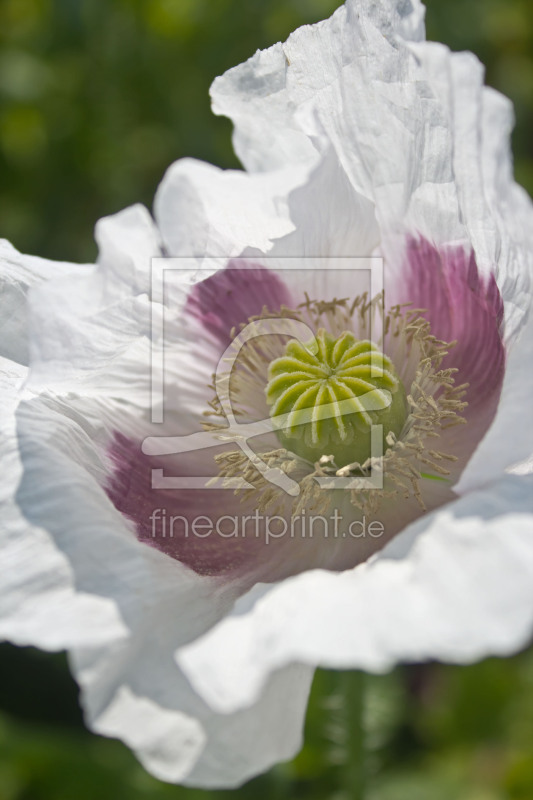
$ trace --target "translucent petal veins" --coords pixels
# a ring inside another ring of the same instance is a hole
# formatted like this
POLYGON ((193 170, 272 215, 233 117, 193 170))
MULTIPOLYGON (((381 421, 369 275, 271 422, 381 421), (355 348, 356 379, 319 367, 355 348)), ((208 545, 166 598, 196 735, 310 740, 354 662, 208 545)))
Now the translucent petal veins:
POLYGON ((372 425, 382 425, 384 449, 387 449, 387 437, 391 432, 398 438, 407 418, 407 403, 404 389, 391 361, 370 340, 357 340, 353 333, 346 331, 336 338, 322 328, 316 334, 317 351, 315 355, 299 341, 291 340, 287 345, 283 356, 269 364, 266 397, 279 440, 287 449, 314 463, 324 455, 332 456, 337 467, 356 462, 363 463, 371 456, 370 433, 372 425))

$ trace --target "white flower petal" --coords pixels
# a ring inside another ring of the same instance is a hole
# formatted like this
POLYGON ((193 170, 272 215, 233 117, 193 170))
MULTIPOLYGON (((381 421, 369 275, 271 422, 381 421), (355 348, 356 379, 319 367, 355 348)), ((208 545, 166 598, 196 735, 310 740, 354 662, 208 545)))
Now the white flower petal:
POLYGON ((495 418, 490 428, 466 467, 455 489, 459 494, 464 494, 493 481, 506 470, 523 461, 530 460, 533 454, 533 421, 531 400, 533 391, 533 315, 522 329, 520 339, 514 345, 508 358, 502 392, 495 418))
POLYGON ((0 444, 2 479, 0 498, 1 514, 0 545, 2 552, 0 568, 0 581, 2 588, 0 599, 0 637, 22 645, 32 644, 41 648, 54 650, 81 643, 101 644, 125 635, 125 629, 116 607, 98 593, 91 594, 84 591, 73 573, 68 555, 53 539, 44 525, 31 525, 20 506, 16 494, 22 471, 15 428, 15 412, 18 402, 18 388, 26 376, 26 368, 0 358, 0 384, 2 392, 3 415, 0 430, 0 444))
POLYGON ((0 240, 0 355, 22 364, 28 364, 28 329, 27 296, 30 287, 55 277, 64 277, 84 270, 84 266, 58 262, 54 262, 31 256, 22 255, 5 240, 0 240))
MULTIPOLYGON (((137 753, 143 764, 161 779, 211 786, 235 785, 283 758, 291 757, 300 746, 302 725, 312 669, 290 667, 276 676, 254 708, 227 718, 216 714, 198 698, 174 660, 174 651, 207 630, 225 615, 242 589, 238 582, 230 583, 200 576, 174 560, 137 541, 129 525, 105 496, 100 484, 105 468, 98 444, 102 437, 88 401, 85 414, 77 420, 77 412, 49 398, 24 401, 18 409, 20 449, 25 472, 16 498, 27 519, 47 531, 51 553, 59 552, 67 561, 77 601, 53 618, 50 613, 58 610, 49 604, 31 618, 44 629, 40 637, 31 629, 32 642, 51 648, 67 647, 71 650, 73 670, 82 688, 82 700, 90 726, 99 732, 123 738, 137 753), (77 624, 74 632, 63 620, 73 614, 77 624), (98 613, 98 604, 109 614, 98 613), (290 724, 284 723, 289 708, 290 724)), ((38 585, 24 587, 26 610, 43 598, 38 585)), ((51 588, 65 604, 56 576, 51 588)), ((42 581, 47 574, 40 561, 38 575, 42 581)))
POLYGON ((323 258, 322 268, 326 269, 334 264, 334 259, 344 257, 369 257, 379 244, 380 233, 375 217, 375 211, 373 203, 355 190, 350 183, 333 150, 329 149, 311 173, 308 181, 301 187, 294 188, 289 197, 290 216, 295 226, 294 231, 276 241, 269 256, 290 256, 295 258, 294 264, 306 268, 306 257, 323 258))
POLYGON ((420 4, 357 2, 350 0, 327 21, 295 31, 285 44, 260 53, 215 81, 212 91, 215 112, 229 115, 236 125, 235 144, 247 169, 266 169, 284 159, 312 159, 313 148, 325 150, 332 146, 351 185, 374 203, 383 238, 382 252, 393 266, 399 245, 395 233, 423 235, 434 243, 472 243, 481 270, 496 272, 506 306, 507 338, 512 338, 522 323, 531 295, 533 210, 529 198, 513 183, 509 144, 512 115, 509 102, 483 86, 483 68, 470 53, 451 54, 445 46, 421 41, 423 8, 420 4))
MULTIPOLYGON (((137 205, 102 220, 97 224, 97 237, 100 247, 98 264, 34 289, 30 295, 32 367, 27 386, 35 393, 43 391, 65 396, 74 394, 101 403, 101 415, 110 404, 119 405, 129 403, 128 412, 148 422, 151 397, 152 361, 163 345, 156 332, 164 327, 154 323, 164 316, 166 343, 165 392, 180 396, 180 410, 173 418, 178 430, 191 428, 192 422, 201 412, 199 402, 204 401, 205 387, 212 375, 212 364, 204 364, 194 357, 189 343, 185 341, 179 323, 180 313, 187 299, 188 279, 181 274, 172 274, 173 280, 165 280, 164 304, 152 301, 152 257, 161 258, 159 234, 146 208, 137 205), (186 405, 190 414, 184 414, 186 405)), ((166 397, 165 407, 171 412, 176 404, 166 397)), ((159 374, 154 366, 154 376, 159 374)))
POLYGON ((163 237, 167 254, 174 256, 221 256, 226 258, 239 255, 246 247, 253 247, 265 252, 271 248, 271 240, 289 233, 295 227, 288 217, 287 194, 307 179, 309 167, 288 167, 284 170, 253 177, 239 171, 227 171, 190 159, 183 159, 172 165, 167 172, 158 190, 155 201, 155 215, 163 237))
MULTIPOLYGON (((130 645, 114 652, 75 651, 72 660, 74 673, 83 690, 82 699, 89 724, 96 732, 121 738, 134 750, 145 767, 159 779, 208 788, 228 788, 237 786, 281 760, 291 758, 300 749, 303 723, 313 669, 301 666, 288 667, 271 676, 251 707, 228 715, 217 713, 199 697, 171 657, 172 647, 177 645, 176 632, 156 618, 149 631, 144 625, 133 631, 130 645)), ((174 600, 176 609, 195 603, 193 614, 198 616, 207 599, 185 593, 182 599, 174 581, 174 588, 166 586, 166 601, 174 600)))
MULTIPOLYGON (((126 683, 117 688, 111 700, 106 703, 98 696, 103 709, 94 720, 85 695, 84 700, 88 722, 95 731, 109 737, 119 738, 135 752, 143 766, 159 779, 174 782, 182 782, 187 776, 205 745, 205 735, 199 721, 177 710, 172 711, 143 696, 136 695, 126 683)), ((91 686, 91 682, 99 679, 99 674, 92 675, 85 681, 83 668, 78 665, 75 653, 71 659, 73 671, 79 684, 91 686)), ((104 684, 98 691, 104 692, 108 687, 104 684)), ((95 670, 92 665, 88 669, 95 670)))
MULTIPOLYGON (((341 45, 346 18, 346 7, 341 7, 330 19, 316 25, 305 27, 293 32, 286 45, 277 44, 265 51, 259 51, 245 63, 230 70, 215 80, 211 90, 214 112, 231 118, 235 124, 233 142, 236 153, 249 172, 268 170, 314 159, 314 147, 295 119, 295 109, 326 90, 333 74, 326 62, 330 58, 340 70, 349 58, 358 54, 341 45), (304 70, 293 69, 292 51, 299 48, 309 54, 304 70)), ((389 0, 379 4, 366 0, 358 0, 357 12, 364 24, 383 31, 384 35, 392 38, 396 33, 414 41, 424 37, 423 17, 425 9, 418 0, 396 2, 389 0)))
POLYGON ((27 358, 27 293, 31 287, 54 278, 66 279, 72 276, 83 275, 90 267, 50 261, 20 254, 3 241, 0 248, 1 283, 0 302, 3 353, 9 355, 14 361, 0 356, 0 380, 2 399, 2 420, 0 426, 0 449, 2 480, 0 499, 2 525, 0 531, 1 562, 0 637, 22 645, 32 644, 47 649, 58 649, 82 641, 99 644, 124 634, 124 627, 115 607, 98 596, 90 596, 78 591, 68 560, 42 527, 29 525, 18 504, 16 494, 22 471, 16 432, 15 414, 19 401, 19 392, 27 377, 27 369, 23 365, 27 358))
POLYGON ((97 227, 97 238, 100 244, 99 265, 88 268, 83 272, 52 281, 32 292, 30 299, 32 313, 31 326, 32 366, 29 385, 35 392, 45 386, 47 390, 70 392, 75 385, 77 391, 92 395, 127 397, 147 405, 146 376, 140 373, 139 365, 149 363, 148 337, 150 333, 150 257, 160 255, 157 231, 147 211, 138 205, 115 215, 101 220, 97 227))
POLYGON ((133 293, 142 294, 147 291, 147 277, 150 258, 161 255, 160 235, 148 211, 144 206, 137 204, 111 216, 100 219, 95 228, 95 236, 99 249, 98 263, 105 269, 106 279, 102 287, 105 296, 112 298, 133 293))
MULTIPOLYGON (((270 93, 264 99, 260 79, 257 91, 253 77, 260 60, 258 56, 231 71, 214 85, 215 98, 220 96, 220 86, 229 81, 240 102, 256 112, 255 125, 267 130, 277 128, 279 137, 298 128, 314 139, 318 148, 332 144, 342 167, 354 187, 376 203, 376 217, 387 233, 399 227, 431 238, 452 241, 463 237, 453 171, 453 142, 450 127, 438 98, 433 95, 426 76, 401 36, 410 28, 416 29, 415 38, 419 38, 418 22, 421 10, 420 4, 391 3, 381 4, 348 2, 328 20, 316 26, 302 28, 295 32, 282 47, 286 64, 278 68, 284 87, 281 97, 275 94, 284 111, 284 116, 274 113, 270 93)), ((225 109, 241 127, 243 117, 235 118, 234 107, 225 109)))
POLYGON ((533 479, 508 476, 485 491, 475 492, 415 523, 372 560, 354 569, 337 574, 320 571, 308 572, 263 591, 256 599, 243 597, 243 606, 201 639, 180 651, 179 662, 200 695, 215 708, 229 712, 252 703, 269 673, 292 662, 314 664, 338 668, 358 668, 374 671, 385 671, 398 661, 416 661, 435 658, 464 664, 490 654, 506 655, 529 642, 533 627, 533 479))
POLYGON ((313 161, 316 157, 316 151, 308 136, 293 121, 293 108, 286 85, 288 60, 282 44, 278 43, 267 50, 258 52, 245 64, 233 68, 215 80, 211 88, 213 113, 230 117, 235 123, 233 145, 236 153, 247 170, 251 172, 273 170, 289 165, 313 161))
POLYGON ((453 170, 460 208, 469 239, 475 251, 477 264, 484 273, 495 273, 506 308, 506 340, 512 340, 522 324, 530 304, 533 278, 533 206, 526 192, 514 182, 510 138, 514 122, 512 103, 490 87, 483 86, 484 67, 472 53, 451 53, 444 45, 423 42, 411 48, 419 59, 430 86, 442 105, 453 137, 453 170))

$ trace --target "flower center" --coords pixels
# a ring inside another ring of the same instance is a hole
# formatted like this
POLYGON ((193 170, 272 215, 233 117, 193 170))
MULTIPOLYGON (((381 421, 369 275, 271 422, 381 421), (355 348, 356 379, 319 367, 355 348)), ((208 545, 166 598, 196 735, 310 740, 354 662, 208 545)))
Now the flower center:
MULTIPOLYGON (((282 513, 287 496, 269 477, 268 469, 288 474, 301 488, 294 500, 293 513, 298 516, 304 508, 323 514, 330 506, 333 493, 323 490, 317 480, 334 477, 354 480, 349 489, 349 502, 364 514, 374 514, 383 503, 386 507, 400 498, 415 499, 421 510, 426 510, 425 496, 434 507, 436 481, 449 483, 450 465, 459 458, 441 447, 436 439, 448 439, 448 429, 466 421, 459 415, 466 405, 463 399, 466 385, 454 385, 455 369, 440 367, 452 344, 437 339, 419 310, 395 305, 385 313, 382 294, 369 301, 366 294, 352 300, 315 301, 308 298, 296 310, 282 309, 281 317, 302 321, 317 334, 307 345, 293 339, 287 344, 277 325, 281 313, 264 310, 261 316, 249 319, 248 325, 273 319, 272 336, 259 332, 243 348, 236 337, 237 356, 225 382, 227 397, 238 421, 262 421, 269 413, 281 447, 258 446, 260 457, 267 470, 259 468, 240 444, 237 450, 223 452, 215 456, 221 479, 244 478, 253 488, 243 490, 243 498, 253 500, 262 513, 273 508, 282 513), (383 477, 382 489, 356 483, 374 475, 383 477), (377 323, 383 333, 377 345, 368 340, 377 323), (382 435, 383 455, 376 454, 376 434, 382 435)), ((228 428, 218 388, 207 415, 215 419, 203 424, 225 442, 238 438, 228 428)))
POLYGON ((322 328, 317 333, 315 342, 307 346, 296 340, 291 340, 287 345, 283 356, 272 361, 268 368, 267 401, 278 439, 284 447, 311 462, 316 462, 323 456, 333 457, 336 467, 357 463, 363 465, 372 454, 371 429, 373 425, 382 425, 383 453, 387 449, 389 433, 399 437, 409 413, 405 390, 390 359, 374 344, 367 340, 357 340, 353 333, 346 331, 336 338, 322 328))

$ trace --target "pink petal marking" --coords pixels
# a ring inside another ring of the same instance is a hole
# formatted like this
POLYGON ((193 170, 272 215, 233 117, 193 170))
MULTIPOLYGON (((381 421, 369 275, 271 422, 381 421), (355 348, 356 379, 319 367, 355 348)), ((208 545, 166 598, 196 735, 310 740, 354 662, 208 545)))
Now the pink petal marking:
POLYGON ((237 518, 240 532, 244 515, 253 515, 255 508, 243 503, 231 490, 203 489, 185 489, 159 490, 152 488, 152 468, 163 468, 166 475, 181 477, 200 474, 211 475, 217 471, 212 458, 195 454, 194 463, 181 456, 179 465, 164 458, 155 459, 144 455, 141 450, 141 443, 116 432, 108 453, 115 467, 106 487, 108 496, 118 511, 134 523, 138 540, 161 551, 202 575, 235 576, 250 572, 268 572, 270 562, 279 549, 274 541, 265 549, 262 525, 259 525, 259 535, 255 535, 255 527, 251 520, 246 523, 246 536, 233 536, 221 535, 215 530, 207 536, 208 519, 215 525, 220 519, 222 534, 229 534, 235 526, 230 518, 237 518), (193 520, 197 520, 197 536, 193 531, 193 520))
POLYGON ((465 413, 467 417, 491 410, 488 416, 492 417, 498 402, 505 370, 505 350, 502 339, 503 315, 503 302, 493 275, 488 278, 480 276, 474 254, 456 246, 438 248, 423 238, 409 238, 403 276, 402 301, 412 303, 414 307, 426 309, 425 315, 430 322, 432 334, 445 341, 458 341, 442 364, 444 368, 454 367, 458 369, 456 384, 469 383, 466 398, 469 404, 465 413))
MULTIPOLYGON (((248 508, 231 490, 203 489, 155 490, 152 486, 152 468, 164 468, 164 474, 179 477, 198 475, 212 476, 218 474, 212 450, 200 451, 187 457, 154 459, 142 454, 140 442, 116 433, 108 452, 116 468, 107 485, 107 493, 116 508, 135 524, 137 539, 176 559, 203 575, 234 575, 266 568, 277 547, 270 546, 265 554, 262 536, 252 535, 229 537, 214 532, 208 536, 192 534, 192 521, 202 516, 215 522, 224 516, 241 518, 247 514, 253 514, 255 508, 248 508), (171 517, 175 519, 170 536, 171 517), (163 536, 163 520, 166 527, 163 536)), ((231 341, 231 330, 263 310, 265 306, 273 312, 291 303, 290 291, 274 272, 257 265, 242 266, 230 261, 227 267, 194 286, 187 300, 185 312, 195 323, 196 331, 190 340, 191 352, 197 352, 198 359, 216 360, 231 341)), ((206 379, 205 410, 212 394, 206 379)), ((231 520, 225 520, 226 532, 231 528, 231 520)))
POLYGON ((238 269, 235 261, 230 261, 227 267, 195 285, 189 295, 184 312, 199 321, 224 348, 231 342, 230 332, 233 328, 247 322, 250 317, 261 313, 265 306, 272 312, 279 310, 282 305, 291 306, 292 301, 290 291, 278 275, 272 271, 258 265, 250 264, 247 268, 243 268, 243 262, 239 262, 238 269))

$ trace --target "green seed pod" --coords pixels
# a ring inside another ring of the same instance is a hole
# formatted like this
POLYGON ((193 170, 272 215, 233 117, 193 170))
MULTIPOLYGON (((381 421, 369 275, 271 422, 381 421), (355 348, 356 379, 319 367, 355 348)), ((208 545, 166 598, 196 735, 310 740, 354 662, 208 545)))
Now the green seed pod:
POLYGON ((363 464, 371 454, 371 426, 382 425, 383 449, 387 449, 386 437, 391 430, 398 438, 408 414, 405 390, 390 359, 382 353, 376 345, 367 340, 357 340, 351 332, 345 332, 336 339, 323 329, 319 329, 316 338, 317 349, 315 354, 298 340, 291 340, 286 347, 285 354, 269 364, 266 398, 278 438, 285 448, 314 463, 324 455, 333 457, 338 468, 353 463, 363 464))

